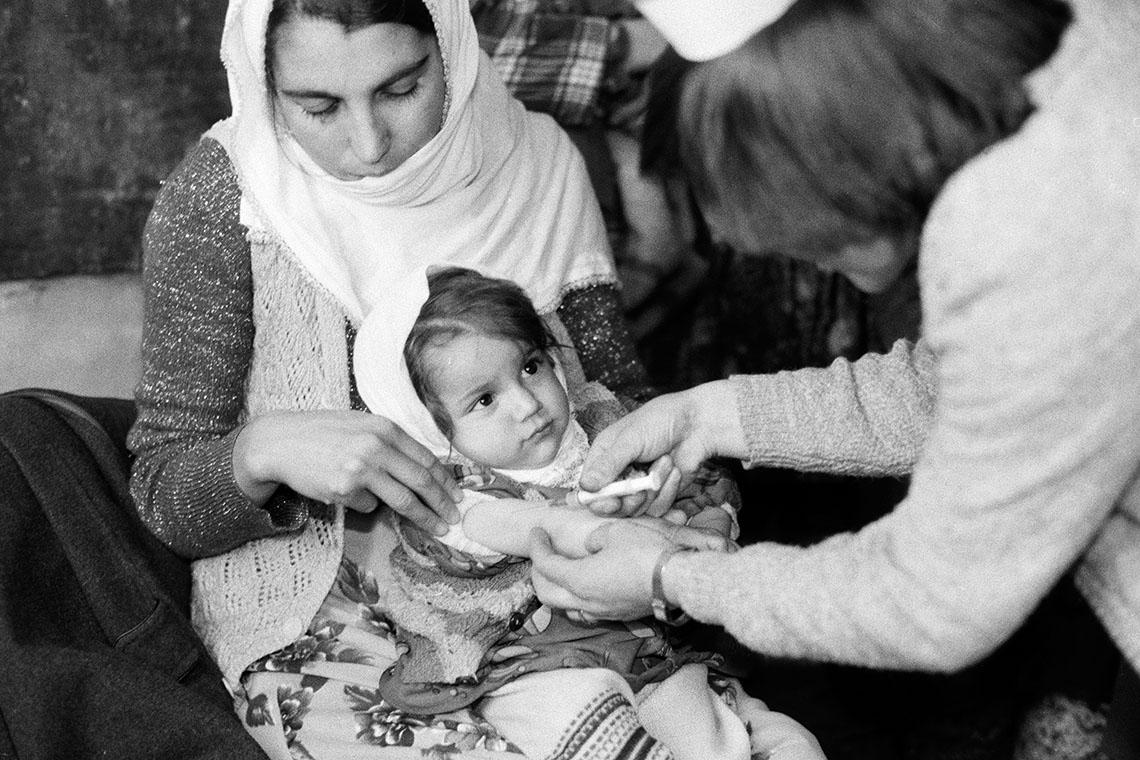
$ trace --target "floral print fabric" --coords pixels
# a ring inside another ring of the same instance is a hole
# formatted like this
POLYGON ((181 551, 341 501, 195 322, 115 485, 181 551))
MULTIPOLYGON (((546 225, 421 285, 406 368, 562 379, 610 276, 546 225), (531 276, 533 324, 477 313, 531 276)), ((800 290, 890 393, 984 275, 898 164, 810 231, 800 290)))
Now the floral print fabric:
POLYGON ((333 758, 337 760, 463 757, 472 760, 520 760, 524 754, 469 708, 438 715, 415 715, 394 708, 382 699, 377 688, 382 674, 398 656, 392 625, 382 610, 375 577, 345 561, 334 586, 317 615, 309 632, 288 646, 255 662, 245 673, 235 707, 246 728, 272 760, 333 758))

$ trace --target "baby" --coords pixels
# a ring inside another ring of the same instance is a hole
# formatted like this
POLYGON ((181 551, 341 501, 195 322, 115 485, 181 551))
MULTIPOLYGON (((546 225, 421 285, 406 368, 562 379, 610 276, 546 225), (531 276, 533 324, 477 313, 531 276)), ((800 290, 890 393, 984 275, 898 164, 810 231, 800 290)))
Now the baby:
MULTIPOLYGON (((535 599, 525 558, 532 527, 543 527, 562 551, 585 553, 591 533, 615 519, 589 514, 573 495, 591 435, 624 413, 619 401, 598 384, 579 383, 571 403, 564 369, 549 329, 518 285, 465 269, 445 267, 396 290, 399 296, 368 317, 355 342, 355 369, 359 393, 372 412, 385 415, 443 459, 452 463, 465 497, 459 506, 462 521, 438 540, 403 520, 397 525, 401 543, 390 556, 396 585, 387 602, 403 652, 381 680, 381 693, 392 705, 419 714, 440 713, 471 705, 530 757, 545 757, 556 751, 574 721, 609 694, 628 700, 645 730, 677 758, 747 758, 751 755, 748 725, 763 723, 737 713, 765 710, 732 680, 709 674, 720 662, 714 655, 674 647, 655 620, 587 626, 543 606, 535 599)), ((711 475, 702 487, 677 500, 671 519, 732 531, 731 485, 711 475)), ((724 548, 728 539, 709 530, 707 548, 724 548)), ((669 530, 668 521, 642 520, 646 530, 669 530)))

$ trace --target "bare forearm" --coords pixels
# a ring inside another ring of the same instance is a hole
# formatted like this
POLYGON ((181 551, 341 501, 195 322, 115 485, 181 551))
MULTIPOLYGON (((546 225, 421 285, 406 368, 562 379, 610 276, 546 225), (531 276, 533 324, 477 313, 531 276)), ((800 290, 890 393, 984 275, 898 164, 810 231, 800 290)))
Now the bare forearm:
POLYGON ((583 509, 553 505, 549 502, 517 499, 488 499, 472 506, 463 517, 463 529, 469 538, 497 552, 515 556, 529 556, 530 534, 536 528, 545 531, 559 550, 571 556, 585 556, 588 537, 594 530, 612 519, 597 516, 583 509))

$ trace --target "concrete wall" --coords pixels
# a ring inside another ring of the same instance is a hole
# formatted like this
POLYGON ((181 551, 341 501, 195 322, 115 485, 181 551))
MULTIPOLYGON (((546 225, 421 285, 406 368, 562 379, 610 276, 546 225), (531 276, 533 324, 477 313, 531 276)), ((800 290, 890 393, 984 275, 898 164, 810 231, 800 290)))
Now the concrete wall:
POLYGON ((217 55, 226 0, 5 0, 0 6, 0 281, 61 275, 138 271, 141 230, 159 184, 204 129, 229 111, 224 72, 217 55))

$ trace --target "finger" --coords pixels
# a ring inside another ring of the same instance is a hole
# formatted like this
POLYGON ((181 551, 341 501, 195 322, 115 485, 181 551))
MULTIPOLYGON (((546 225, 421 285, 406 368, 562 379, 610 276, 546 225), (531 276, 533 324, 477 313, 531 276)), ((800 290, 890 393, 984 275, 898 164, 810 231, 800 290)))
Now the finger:
POLYGON ((550 536, 540 528, 535 528, 530 532, 529 551, 532 562, 532 584, 536 594, 543 603, 558 609, 581 609, 584 601, 561 584, 566 576, 565 564, 566 560, 554 549, 550 536))
POLYGON ((422 502, 417 494, 386 472, 374 471, 368 476, 368 488, 386 504, 389 508, 408 519, 423 529, 437 536, 442 536, 447 532, 448 526, 437 513, 422 502))
POLYGON ((618 497, 604 497, 592 501, 587 505, 587 509, 594 514, 602 516, 608 516, 621 515, 623 508, 623 499, 618 497))
POLYGON ((729 540, 722 535, 710 530, 681 526, 677 526, 676 530, 670 537, 671 541, 676 544, 701 550, 727 551, 729 540))
POLYGON ((609 543, 609 535, 613 522, 599 526, 587 536, 585 544, 586 551, 592 554, 601 551, 609 543))
POLYGON ((339 502, 347 509, 366 514, 375 511, 379 504, 379 500, 371 491, 360 489, 345 500, 339 502))
POLYGON ((649 503, 652 492, 641 492, 622 497, 619 509, 616 514, 626 517, 636 516, 644 514, 649 503))
POLYGON ((425 448, 420 447, 420 451, 413 454, 410 458, 426 470, 428 474, 432 479, 442 490, 446 498, 442 511, 437 509, 437 513, 447 521, 453 523, 458 521, 459 515, 455 505, 463 499, 463 492, 453 475, 452 469, 444 464, 435 456, 425 448))
POLYGON ((681 476, 680 470, 670 464, 670 468, 667 475, 663 479, 663 485, 646 508, 645 514, 656 517, 664 514, 671 508, 675 501, 680 488, 681 476))
POLYGON ((460 517, 455 504, 463 498, 462 492, 452 476, 450 469, 441 463, 437 457, 394 424, 389 424, 391 435, 385 440, 393 456, 388 466, 394 476, 417 494, 424 503, 448 523, 457 523, 460 517))
POLYGON ((580 485, 584 490, 596 491, 615 480, 629 465, 639 460, 642 456, 640 443, 641 439, 629 425, 637 412, 633 412, 600 432, 591 446, 586 458, 580 478, 580 485), (622 434, 628 430, 629 434, 622 434))
MULTIPOLYGON (((428 524, 437 522, 446 531, 449 518, 451 523, 458 522, 459 516, 455 503, 448 491, 430 471, 419 462, 408 457, 400 450, 393 448, 390 455, 384 458, 384 466, 369 469, 369 487, 391 507, 423 527, 442 535, 428 524), (420 517, 421 508, 431 514, 430 519, 420 517), (379 492, 376 488, 386 489, 379 492)), ((438 461, 432 457, 432 462, 438 465, 438 461)))

